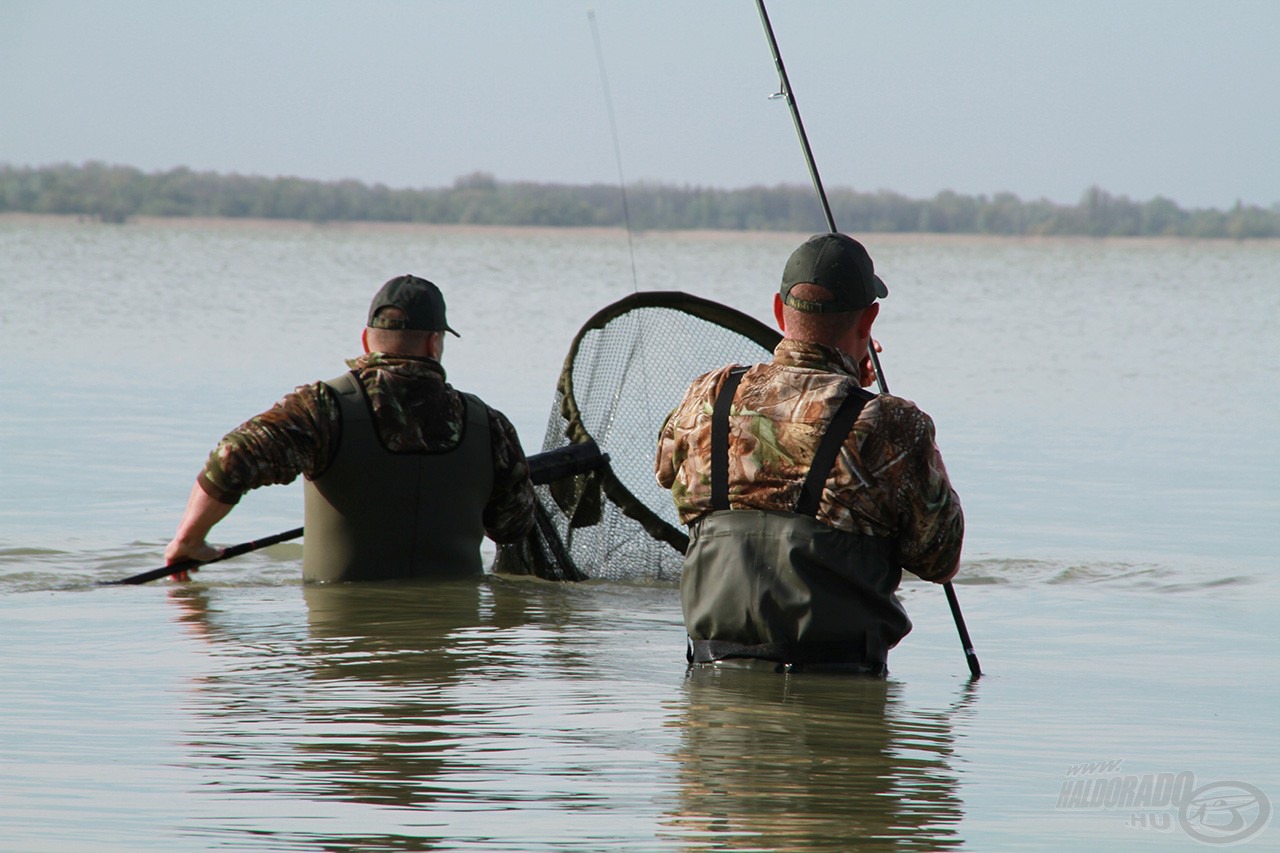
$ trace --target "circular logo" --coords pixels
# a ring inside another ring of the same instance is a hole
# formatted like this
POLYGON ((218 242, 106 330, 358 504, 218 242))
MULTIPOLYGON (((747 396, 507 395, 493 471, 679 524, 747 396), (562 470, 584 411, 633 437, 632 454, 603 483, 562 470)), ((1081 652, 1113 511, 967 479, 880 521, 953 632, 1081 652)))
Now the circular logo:
POLYGON ((1237 781, 1224 781, 1204 785, 1192 792, 1180 808, 1179 823, 1182 829, 1195 840, 1208 844, 1227 845, 1243 842, 1255 835, 1268 825, 1271 814, 1271 804, 1266 795, 1254 785, 1237 781))

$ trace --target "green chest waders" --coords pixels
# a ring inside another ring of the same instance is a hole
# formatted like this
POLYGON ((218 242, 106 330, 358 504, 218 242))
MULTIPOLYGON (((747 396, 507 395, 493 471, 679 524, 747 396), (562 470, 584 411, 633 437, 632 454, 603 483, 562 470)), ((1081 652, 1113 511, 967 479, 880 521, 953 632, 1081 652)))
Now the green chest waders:
POLYGON ((892 563, 892 543, 890 539, 837 530, 815 519, 825 483, 862 407, 875 396, 859 388, 852 391, 835 413, 817 449, 793 512, 730 509, 728 475, 729 410, 744 369, 729 373, 716 400, 712 415, 711 452, 712 511, 693 524, 681 580, 681 599, 691 646, 691 662, 703 663, 734 658, 761 659, 799 667, 848 669, 883 674, 888 652, 911 628, 910 622, 894 593, 901 579, 901 569, 892 563))
POLYGON ((465 416, 462 439, 452 450, 435 453, 397 453, 382 446, 365 391, 354 374, 348 373, 326 383, 339 395, 342 418, 342 432, 338 451, 327 472, 304 484, 306 541, 304 546, 303 575, 306 582, 366 581, 437 576, 479 575, 483 571, 480 546, 484 534, 482 516, 493 487, 493 467, 487 408, 479 398, 465 393, 465 416))

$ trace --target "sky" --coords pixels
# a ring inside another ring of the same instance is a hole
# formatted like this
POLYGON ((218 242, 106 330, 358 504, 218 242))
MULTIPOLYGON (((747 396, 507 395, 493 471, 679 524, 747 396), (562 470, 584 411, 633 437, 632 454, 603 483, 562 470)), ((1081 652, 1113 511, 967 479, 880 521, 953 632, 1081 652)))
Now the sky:
MULTIPOLYGON (((786 102, 767 97, 778 89, 778 75, 754 0, 139 0, 0 0, 0 164, 28 166, 99 161, 155 172, 185 166, 200 171, 382 183, 392 187, 441 187, 475 171, 508 181, 618 184, 619 180, 728 188, 810 182, 786 102)), ((1075 203, 1091 185, 1141 201, 1164 195, 1185 208, 1280 204, 1280 2, 1263 0, 768 0, 767 7, 823 184, 927 199, 942 191, 1075 203)))

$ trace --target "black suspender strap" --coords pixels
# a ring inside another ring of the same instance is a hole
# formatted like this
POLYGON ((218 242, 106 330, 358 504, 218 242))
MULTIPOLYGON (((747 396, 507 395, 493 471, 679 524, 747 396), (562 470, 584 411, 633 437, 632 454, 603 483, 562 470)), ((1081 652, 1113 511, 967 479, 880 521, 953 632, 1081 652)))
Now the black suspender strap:
POLYGON ((812 517, 816 516, 825 484, 842 446, 866 402, 873 399, 875 395, 860 388, 853 388, 835 413, 818 447, 794 510, 795 513, 812 517))
POLYGON ((711 510, 716 511, 729 509, 728 492, 729 414, 736 391, 747 368, 737 367, 730 371, 724 381, 715 401, 712 415, 711 432, 711 510))

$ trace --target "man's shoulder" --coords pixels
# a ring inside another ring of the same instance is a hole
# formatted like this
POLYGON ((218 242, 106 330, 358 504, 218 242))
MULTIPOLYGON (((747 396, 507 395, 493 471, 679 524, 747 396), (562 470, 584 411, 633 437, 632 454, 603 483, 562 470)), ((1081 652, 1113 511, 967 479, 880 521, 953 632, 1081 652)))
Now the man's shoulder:
POLYGON ((720 386, 729 373, 736 370, 747 370, 754 366, 735 363, 731 363, 712 370, 695 377, 691 382, 686 393, 686 398, 707 393, 716 389, 720 386))
POLYGON ((820 417, 823 412, 839 405, 840 401, 850 394, 866 395, 850 375, 835 371, 775 362, 769 362, 758 366, 747 373, 743 381, 745 395, 752 405, 767 408, 781 406, 791 412, 808 410, 808 417, 820 417))
POLYGON ((514 432, 514 428, 509 418, 500 410, 487 402, 478 395, 472 392, 458 391, 450 386, 450 390, 460 395, 466 402, 468 411, 475 411, 478 415, 486 418, 491 426, 497 426, 514 432))
POLYGON ((909 399, 889 394, 874 394, 874 396, 868 405, 874 404, 883 414, 897 418, 905 418, 909 419, 920 418, 929 419, 929 415, 914 402, 909 399))
POLYGON ((935 430, 933 419, 915 403, 908 399, 888 394, 876 394, 864 407, 860 422, 866 419, 875 424, 880 430, 890 432, 911 444, 927 439, 932 440, 935 430))
POLYGON ((491 434, 498 436, 516 437, 517 432, 513 423, 505 413, 487 402, 476 393, 457 390, 451 386, 446 386, 449 392, 458 396, 465 401, 468 415, 486 419, 491 429, 491 434))
POLYGON ((299 386, 309 388, 314 392, 322 393, 326 391, 337 393, 352 393, 359 390, 359 378, 355 371, 348 370, 331 378, 315 381, 309 386, 299 386))

